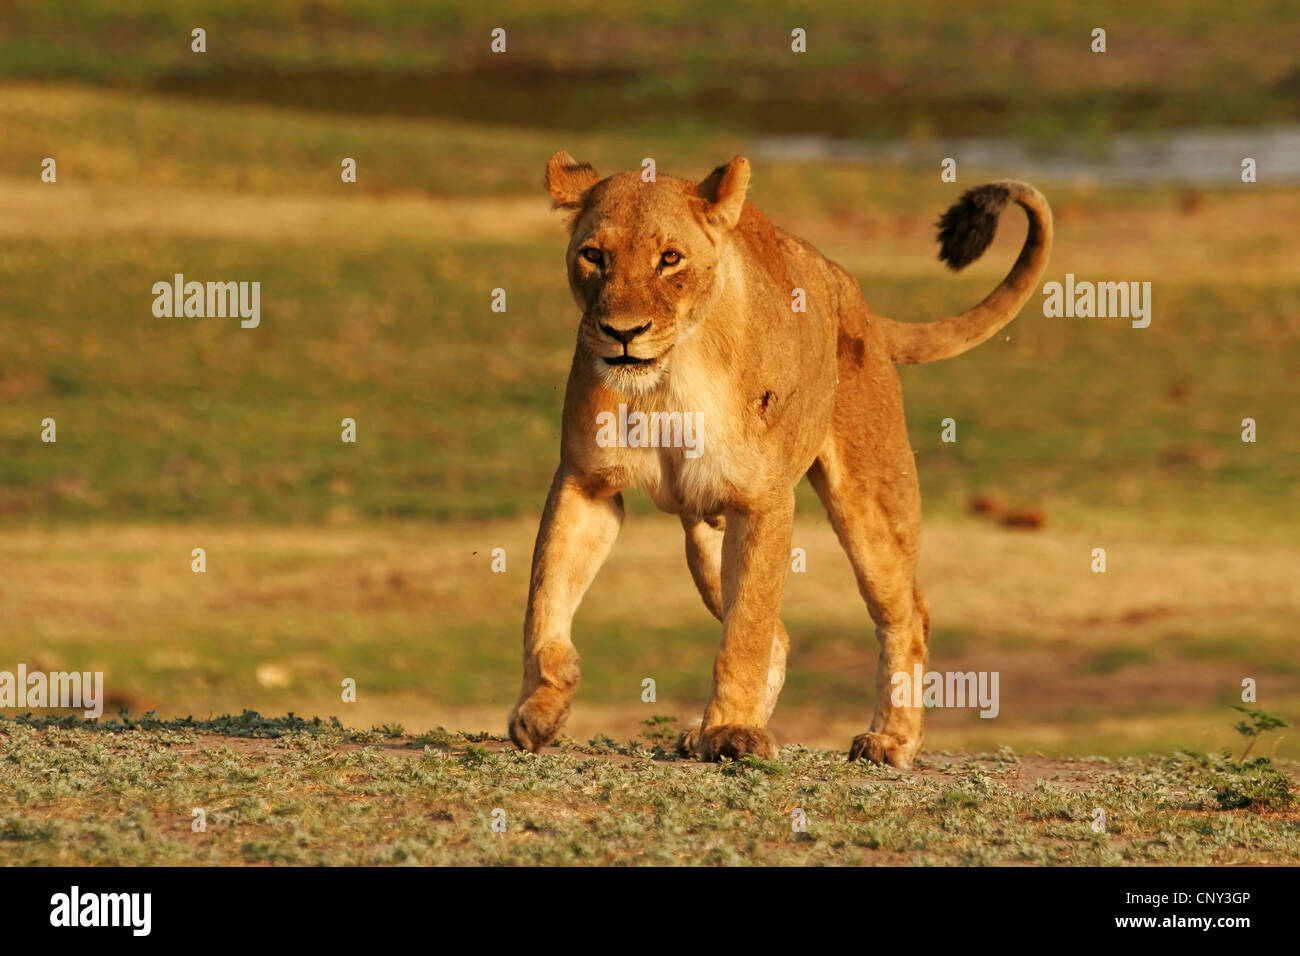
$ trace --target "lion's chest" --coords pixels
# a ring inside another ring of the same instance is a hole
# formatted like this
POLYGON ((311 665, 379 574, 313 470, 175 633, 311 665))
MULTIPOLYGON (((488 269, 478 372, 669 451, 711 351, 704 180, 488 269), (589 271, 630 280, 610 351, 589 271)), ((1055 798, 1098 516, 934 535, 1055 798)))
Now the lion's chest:
POLYGON ((652 396, 629 397, 598 414, 594 451, 611 484, 620 488, 644 488, 660 510, 680 514, 712 514, 734 498, 734 491, 752 470, 742 437, 735 436, 730 420, 734 414, 720 397, 707 391, 686 395, 661 391, 652 396))

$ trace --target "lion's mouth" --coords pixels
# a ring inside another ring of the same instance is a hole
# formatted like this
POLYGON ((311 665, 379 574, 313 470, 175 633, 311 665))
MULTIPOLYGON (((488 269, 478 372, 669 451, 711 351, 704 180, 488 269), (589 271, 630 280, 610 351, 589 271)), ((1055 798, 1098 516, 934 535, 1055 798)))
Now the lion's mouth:
POLYGON ((605 357, 602 361, 611 366, 637 366, 650 364, 656 361, 656 357, 648 358, 639 358, 625 354, 620 356, 610 357, 605 357))

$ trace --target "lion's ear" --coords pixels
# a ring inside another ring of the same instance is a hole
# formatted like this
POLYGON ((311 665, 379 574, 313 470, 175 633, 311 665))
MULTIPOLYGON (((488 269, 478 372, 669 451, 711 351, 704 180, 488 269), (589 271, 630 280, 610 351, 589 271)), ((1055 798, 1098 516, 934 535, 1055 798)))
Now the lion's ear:
POLYGON ((745 202, 750 176, 750 165, 745 157, 737 156, 728 164, 717 168, 697 186, 698 195, 709 203, 705 212, 707 222, 727 230, 734 228, 739 221, 745 202))
POLYGON ((548 162, 544 179, 545 185, 557 208, 577 206, 585 192, 600 180, 591 164, 577 162, 567 151, 560 150, 553 155, 548 162))

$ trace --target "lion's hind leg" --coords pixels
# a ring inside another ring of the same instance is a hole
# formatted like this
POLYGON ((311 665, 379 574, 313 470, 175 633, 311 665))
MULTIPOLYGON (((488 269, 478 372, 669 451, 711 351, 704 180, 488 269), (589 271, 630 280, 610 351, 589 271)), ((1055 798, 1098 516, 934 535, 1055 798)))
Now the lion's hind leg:
POLYGON ((893 676, 902 672, 911 680, 919 667, 923 674, 928 663, 929 610, 914 577, 919 554, 920 498, 913 460, 899 401, 895 415, 887 403, 875 405, 880 418, 867 424, 868 437, 864 440, 862 415, 833 426, 829 442, 808 475, 851 562, 861 592, 874 623, 880 647, 876 683, 876 705, 869 731, 854 738, 849 759, 863 758, 908 769, 923 742, 923 713, 919 692, 902 707, 892 702, 893 676))

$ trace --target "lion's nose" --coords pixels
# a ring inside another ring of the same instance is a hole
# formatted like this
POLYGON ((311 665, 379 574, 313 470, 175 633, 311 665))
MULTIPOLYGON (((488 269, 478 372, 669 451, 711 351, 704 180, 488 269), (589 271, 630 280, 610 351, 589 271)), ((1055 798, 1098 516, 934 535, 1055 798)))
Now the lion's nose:
POLYGON ((603 332, 615 340, 624 345, 628 344, 635 338, 646 331, 651 327, 651 323, 647 323, 643 325, 631 328, 623 329, 617 329, 607 324, 601 323, 600 327, 603 332))

